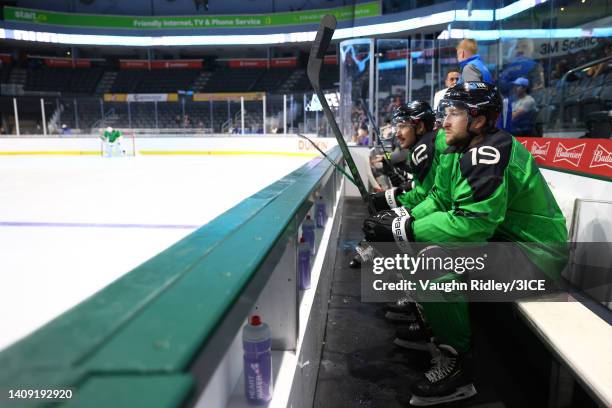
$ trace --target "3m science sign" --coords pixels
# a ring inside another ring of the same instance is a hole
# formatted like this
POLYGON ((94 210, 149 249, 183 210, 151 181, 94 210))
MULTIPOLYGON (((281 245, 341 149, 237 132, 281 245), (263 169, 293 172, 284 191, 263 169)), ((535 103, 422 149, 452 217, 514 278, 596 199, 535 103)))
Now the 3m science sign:
POLYGON ((608 139, 574 139, 552 138, 538 138, 518 137, 517 139, 527 148, 536 160, 536 162, 544 167, 580 173, 587 175, 595 176, 612 179, 612 140, 608 139))

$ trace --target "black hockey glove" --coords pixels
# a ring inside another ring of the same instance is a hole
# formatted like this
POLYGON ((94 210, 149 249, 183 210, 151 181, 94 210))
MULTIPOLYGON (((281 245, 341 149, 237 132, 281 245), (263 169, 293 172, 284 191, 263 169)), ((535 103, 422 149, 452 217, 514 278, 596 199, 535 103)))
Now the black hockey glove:
POLYGON ((390 178, 391 184, 395 187, 399 186, 404 180, 399 174, 397 170, 385 156, 382 162, 382 170, 383 174, 390 178))
POLYGON ((400 186, 389 189, 383 192, 375 193, 370 194, 370 198, 375 208, 376 212, 382 211, 399 207, 402 204, 398 201, 397 197, 411 190, 414 185, 413 181, 409 180, 404 182, 400 184, 400 186))
POLYGON ((366 219, 363 224, 363 231, 367 241, 374 244, 381 253, 388 253, 391 248, 386 245, 375 245, 382 243, 391 243, 395 242, 402 252, 409 252, 410 248, 410 242, 414 241, 411 224, 412 219, 408 211, 402 207, 393 209, 382 211, 366 219))

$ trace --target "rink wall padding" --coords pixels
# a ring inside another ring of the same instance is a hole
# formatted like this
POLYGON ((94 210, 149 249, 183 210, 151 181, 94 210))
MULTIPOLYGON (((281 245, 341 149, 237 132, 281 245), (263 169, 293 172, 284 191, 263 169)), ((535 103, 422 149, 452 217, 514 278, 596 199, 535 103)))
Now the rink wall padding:
MULTIPOLYGON (((144 137, 136 136, 133 142, 130 135, 124 135, 123 144, 127 151, 134 149, 136 155, 147 156, 161 155, 165 156, 178 155, 256 155, 314 157, 320 155, 309 142, 295 136, 225 135, 210 137, 144 137)), ((0 156, 18 156, 25 155, 48 156, 101 156, 101 141, 96 135, 88 137, 41 138, 37 137, 9 138, 0 138, 0 156)), ((311 134, 313 140, 324 152, 337 144, 335 138, 317 138, 311 134)))
MULTIPOLYGON (((321 179, 330 171, 332 165, 323 158, 316 158, 248 198, 202 227, 101 290, 86 300, 0 353, 0 389, 73 389, 74 396, 66 406, 108 407, 174 407, 183 404, 194 390, 195 379, 189 369, 194 359, 211 340, 228 312, 244 302, 243 292, 257 274, 259 266, 266 261, 277 240, 286 233, 298 210, 310 200, 321 179)), ((25 401, 2 399, 0 405, 21 406, 25 401)), ((27 406, 41 406, 49 401, 28 399, 27 406)), ((334 160, 340 160, 340 150, 336 148, 329 153, 334 160)))

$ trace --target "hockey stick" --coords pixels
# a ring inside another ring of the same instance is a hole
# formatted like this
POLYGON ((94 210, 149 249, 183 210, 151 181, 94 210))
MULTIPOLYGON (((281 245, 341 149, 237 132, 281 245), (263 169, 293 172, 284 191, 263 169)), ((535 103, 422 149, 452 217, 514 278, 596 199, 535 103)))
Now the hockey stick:
POLYGON ((368 107, 365 100, 362 98, 360 98, 360 104, 362 109, 366 115, 372 127, 375 134, 375 139, 378 145, 382 148, 385 153, 387 153, 383 144, 380 133, 380 129, 368 107))
MULTIPOLYGON (((382 141, 380 133, 380 129, 368 107, 364 99, 365 98, 360 98, 360 103, 363 110, 372 126, 375 136, 374 140, 376 141, 378 146, 382 149, 383 153, 382 157, 383 165, 383 170, 393 172, 402 182, 406 181, 404 176, 403 176, 398 172, 396 167, 390 162, 390 153, 386 149, 382 141)), ((385 173, 389 177, 392 179, 392 177, 385 173)))
POLYGON ((371 213, 373 209, 369 197, 368 192, 358 171, 354 161, 348 149, 348 147, 336 122, 333 114, 320 88, 320 73, 324 57, 330 43, 336 27, 336 20, 334 16, 330 15, 325 15, 322 19, 311 49, 307 69, 307 74, 310 82, 322 106, 324 113, 337 141, 352 176, 363 200, 368 206, 371 213))
POLYGON ((343 169, 324 152, 316 145, 314 141, 304 135, 297 133, 297 136, 305 139, 311 143, 313 147, 321 153, 333 166, 345 176, 356 186, 357 186, 356 182, 355 181, 351 175, 350 175, 343 169))

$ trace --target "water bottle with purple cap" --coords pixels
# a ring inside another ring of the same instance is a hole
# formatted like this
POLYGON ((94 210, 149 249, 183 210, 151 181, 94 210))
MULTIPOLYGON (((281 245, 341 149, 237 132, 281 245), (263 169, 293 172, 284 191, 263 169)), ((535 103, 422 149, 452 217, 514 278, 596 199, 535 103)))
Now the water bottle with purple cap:
POLYGON ((249 322, 243 329, 244 367, 245 389, 245 395, 248 403, 254 405, 264 405, 271 400, 273 387, 271 348, 271 337, 270 330, 267 324, 263 323, 259 315, 254 315, 249 320, 249 322))

